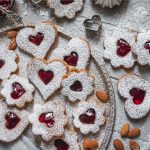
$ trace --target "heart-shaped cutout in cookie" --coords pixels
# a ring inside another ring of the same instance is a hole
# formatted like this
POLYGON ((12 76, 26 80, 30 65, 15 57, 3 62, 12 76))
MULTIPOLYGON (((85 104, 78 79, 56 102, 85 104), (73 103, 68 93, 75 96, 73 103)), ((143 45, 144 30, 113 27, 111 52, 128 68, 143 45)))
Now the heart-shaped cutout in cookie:
POLYGON ((4 60, 0 60, 0 69, 4 66, 5 62, 4 60))
POLYGON ((27 126, 29 122, 28 119, 28 112, 24 110, 21 110, 21 111, 17 109, 13 108, 7 108, 7 106, 1 99, 0 106, 0 121, 1 119, 0 124, 0 141, 7 142, 11 142, 17 139, 22 133, 27 126))
POLYGON ((82 68, 86 68, 87 65, 90 58, 90 47, 88 43, 86 41, 79 38, 72 38, 74 39, 70 40, 66 48, 67 49, 61 48, 56 48, 52 53, 50 57, 50 59, 60 59, 66 62, 69 66, 73 67, 82 68))
POLYGON ((149 50, 149 54, 150 52, 150 41, 148 41, 144 44, 144 48, 148 50, 149 50))
POLYGON ((62 5, 66 5, 70 4, 74 2, 74 0, 60 0, 60 2, 62 5))
POLYGON ((69 149, 69 145, 64 141, 60 139, 56 139, 58 140, 55 140, 54 144, 57 149, 58 150, 68 150, 69 149))
POLYGON ((35 28, 27 27, 20 30, 16 38, 17 45, 19 46, 21 50, 23 50, 28 53, 35 57, 37 57, 44 58, 54 43, 57 36, 57 31, 54 24, 53 25, 52 21, 46 21, 48 22, 41 23, 35 26, 35 28))
POLYGON ((61 81, 65 73, 67 73, 68 67, 66 63, 60 60, 55 60, 47 61, 35 58, 30 61, 27 67, 27 72, 29 80, 30 79, 40 92, 44 99, 45 100, 47 100, 55 91, 59 89, 61 85, 61 81))
POLYGON ((82 85, 80 81, 75 81, 70 87, 71 90, 74 91, 81 92, 82 90, 82 85))
POLYGON ((84 113, 86 114, 82 114, 79 116, 79 120, 83 123, 88 124, 94 124, 96 116, 96 113, 94 109, 89 109, 84 113))
POLYGON ((26 92, 24 88, 23 89, 22 85, 16 82, 12 84, 12 88, 11 97, 14 99, 18 99, 26 92))
POLYGON ((131 75, 127 75, 121 78, 118 83, 118 90, 120 95, 124 98, 125 98, 125 110, 129 116, 130 118, 135 119, 140 119, 147 115, 150 110, 150 100, 149 102, 150 96, 150 83, 141 77, 137 75, 133 75, 129 74, 131 75))

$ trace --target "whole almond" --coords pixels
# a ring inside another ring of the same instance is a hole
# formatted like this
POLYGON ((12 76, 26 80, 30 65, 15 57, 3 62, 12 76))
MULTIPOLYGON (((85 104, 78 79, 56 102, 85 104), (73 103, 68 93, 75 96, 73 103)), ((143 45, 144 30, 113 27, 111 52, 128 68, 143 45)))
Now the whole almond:
POLYGON ((124 146, 121 140, 117 139, 116 138, 113 142, 114 148, 117 150, 124 150, 124 146))
POLYGON ((103 102, 107 102, 109 100, 109 96, 107 92, 105 91, 97 91, 96 94, 97 98, 101 101, 103 102))
POLYGON ((140 130, 139 128, 134 128, 130 130, 128 134, 128 137, 131 138, 135 138, 139 136, 141 131, 140 130))
POLYGON ((17 47, 16 39, 14 38, 12 38, 9 45, 9 50, 15 50, 17 47))
POLYGON ((140 150, 140 145, 135 141, 129 141, 130 149, 133 150, 140 150))
POLYGON ((98 144, 97 140, 95 140, 85 139, 83 143, 84 150, 91 149, 97 149, 98 148, 98 144))
POLYGON ((126 137, 128 135, 130 128, 128 123, 125 123, 122 127, 120 131, 121 138, 122 137, 126 137))
POLYGON ((7 31, 7 36, 9 39, 16 38, 17 34, 17 32, 15 31, 9 31, 8 33, 7 31))

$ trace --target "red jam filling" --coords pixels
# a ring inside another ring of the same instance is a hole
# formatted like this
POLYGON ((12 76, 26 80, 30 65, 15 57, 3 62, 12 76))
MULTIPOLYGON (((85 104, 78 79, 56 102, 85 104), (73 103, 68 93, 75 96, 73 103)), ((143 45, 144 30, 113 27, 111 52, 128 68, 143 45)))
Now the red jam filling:
POLYGON ((123 57, 127 55, 131 50, 131 46, 127 43, 128 42, 122 39, 121 39, 117 41, 117 55, 121 57, 123 57))
POLYGON ((69 145, 67 143, 60 139, 56 139, 58 140, 55 140, 54 144, 57 149, 58 150, 68 150, 69 149, 69 145))
POLYGON ((150 52, 150 41, 147 41, 144 46, 145 49, 149 50, 149 54, 150 52))
POLYGON ((12 84, 12 88, 11 97, 14 99, 18 99, 26 92, 25 89, 21 86, 22 85, 17 82, 16 82, 12 84))
POLYGON ((40 70, 38 73, 38 74, 40 78, 46 85, 53 79, 54 75, 55 74, 51 71, 40 70))
POLYGON ((30 35, 28 39, 29 39, 29 41, 33 43, 38 46, 39 46, 44 38, 44 34, 39 32, 35 35, 37 36, 30 35))
POLYGON ((4 66, 5 62, 4 60, 0 60, 0 69, 4 66))
POLYGON ((71 56, 66 56, 65 55, 64 60, 68 65, 72 66, 76 66, 77 64, 78 58, 78 54, 75 52, 73 52, 69 55, 71 56))
POLYGON ((74 2, 74 0, 60 0, 60 2, 62 5, 66 5, 70 4, 74 2))
POLYGON ((20 119, 15 113, 11 112, 7 112, 6 116, 5 114, 5 118, 6 122, 5 125, 7 129, 11 129, 15 128, 20 121, 20 119))
POLYGON ((82 90, 82 85, 80 81, 75 81, 70 87, 70 88, 72 91, 81 92, 82 90))
POLYGON ((41 123, 45 123, 48 128, 50 128, 54 126, 55 122, 54 115, 53 117, 53 112, 47 112, 45 113, 44 113, 39 116, 39 120, 41 123))
MULTIPOLYGON (((12 6, 12 0, 0 0, 0 6, 1 6, 7 10, 10 10, 12 6)), ((0 16, 3 16, 4 14, 1 10, 0 12, 0 16)))
POLYGON ((143 102, 146 92, 147 91, 142 90, 138 88, 134 88, 130 90, 130 94, 133 98, 133 100, 134 104, 139 105, 143 102))
POLYGON ((96 116, 96 113, 94 109, 91 108, 89 109, 84 113, 86 114, 82 114, 79 116, 79 120, 83 123, 88 124, 94 124, 96 116))

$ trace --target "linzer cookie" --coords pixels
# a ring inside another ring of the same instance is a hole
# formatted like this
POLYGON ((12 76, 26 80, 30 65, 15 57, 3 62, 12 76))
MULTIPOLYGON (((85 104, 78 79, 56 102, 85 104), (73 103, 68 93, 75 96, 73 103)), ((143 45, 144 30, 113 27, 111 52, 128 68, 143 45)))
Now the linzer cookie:
POLYGON ((41 144, 41 148, 44 150, 80 150, 78 141, 77 140, 77 133, 72 131, 65 130, 64 136, 60 138, 57 138, 50 142, 42 142, 41 144))
POLYGON ((106 36, 104 40, 104 49, 105 47, 104 54, 104 58, 110 60, 111 63, 113 67, 118 68, 116 67, 121 67, 130 68, 134 65, 135 59, 134 61, 133 53, 132 53, 135 48, 135 34, 134 34, 129 31, 125 29, 117 29, 119 30, 115 30, 112 36, 106 36))
POLYGON ((2 83, 2 87, 1 94, 5 97, 6 101, 7 104, 12 106, 15 105, 18 107, 22 107, 26 104, 25 103, 31 102, 33 99, 33 93, 35 88, 34 87, 31 83, 29 83, 28 79, 23 77, 20 77, 14 74, 15 75, 11 75, 9 79, 3 81, 2 83))
POLYGON ((28 77, 31 81, 37 87, 44 99, 45 100, 47 100, 55 91, 59 89, 61 85, 61 81, 65 73, 66 75, 68 68, 67 64, 60 60, 53 60, 49 61, 38 59, 35 58, 30 61, 27 67, 27 71, 28 77))
POLYGON ((90 58, 90 47, 88 43, 86 41, 79 38, 73 38, 68 44, 66 48, 57 48, 54 50, 53 51, 50 57, 50 59, 61 59, 65 61, 69 66, 73 67, 82 68, 86 68, 87 65, 90 58))
POLYGON ((7 142, 11 142, 17 139, 22 133, 27 126, 29 122, 28 121, 28 112, 24 110, 20 111, 16 109, 11 109, 7 108, 6 104, 1 100, 0 105, 0 115, 1 113, 0 118, 0 141, 7 142))
POLYGON ((144 65, 148 65, 146 64, 150 65, 150 30, 149 32, 143 33, 139 33, 137 39, 136 47, 135 52, 137 56, 137 61, 138 59, 139 64, 144 65))
POLYGON ((0 80, 3 80, 9 78, 10 75, 17 70, 17 65, 16 61, 17 57, 16 53, 13 51, 8 50, 8 46, 4 45, 3 45, 1 46, 0 47, 0 80))
POLYGON ((32 131, 34 135, 41 135, 43 140, 45 141, 49 141, 53 139, 51 138, 58 137, 59 137, 63 135, 64 131, 64 127, 68 122, 68 120, 65 114, 65 107, 64 107, 61 105, 57 104, 57 105, 53 102, 49 102, 51 103, 43 104, 45 105, 35 104, 33 108, 33 113, 29 115, 29 120, 32 125, 32 131))
POLYGON ((138 119, 142 118, 148 114, 150 110, 150 100, 149 102, 150 96, 150 83, 142 78, 142 77, 135 75, 126 75, 126 76, 121 78, 118 83, 118 90, 120 95, 126 99, 125 104, 125 109, 128 115, 133 119, 138 119))
POLYGON ((62 81, 62 89, 61 93, 65 96, 68 97, 69 100, 73 102, 78 101, 76 100, 84 101, 86 100, 88 95, 89 95, 93 92, 94 88, 93 85, 94 87, 94 78, 93 76, 89 76, 87 71, 85 70, 75 70, 72 72, 68 73, 62 81))
POLYGON ((100 107, 96 105, 98 104, 87 102, 80 102, 78 108, 74 109, 73 112, 73 116, 74 118, 73 123, 75 127, 80 129, 80 130, 83 134, 94 133, 98 132, 100 130, 100 126, 104 124, 105 123, 104 110, 99 108, 100 107))
POLYGON ((37 57, 44 58, 48 52, 55 41, 55 40, 57 37, 57 31, 55 27, 55 26, 52 21, 46 21, 48 22, 41 23, 36 25, 35 28, 30 27, 26 27, 19 31, 18 36, 17 34, 16 40, 17 44, 20 48, 21 49, 35 57, 37 57))
POLYGON ((77 12, 81 10, 83 6, 83 0, 48 0, 48 1, 50 8, 54 9, 54 13, 57 17, 62 18, 62 17, 66 17, 70 19, 74 18, 76 13, 77 12))

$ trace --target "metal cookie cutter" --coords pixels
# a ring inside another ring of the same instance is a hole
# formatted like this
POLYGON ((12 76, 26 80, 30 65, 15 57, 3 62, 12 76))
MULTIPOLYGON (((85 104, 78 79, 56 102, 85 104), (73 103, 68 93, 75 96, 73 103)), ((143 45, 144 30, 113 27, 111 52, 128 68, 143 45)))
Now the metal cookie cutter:
POLYGON ((101 31, 102 24, 101 17, 98 15, 94 15, 94 17, 93 15, 91 19, 86 19, 84 22, 84 26, 86 30, 87 35, 90 36, 95 36, 95 35, 99 36, 101 31))

